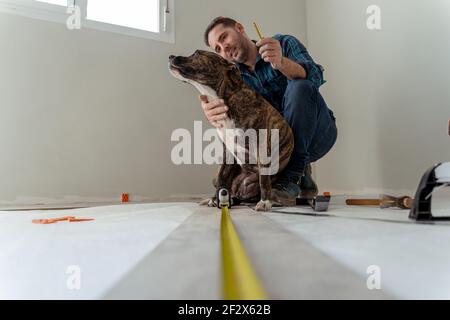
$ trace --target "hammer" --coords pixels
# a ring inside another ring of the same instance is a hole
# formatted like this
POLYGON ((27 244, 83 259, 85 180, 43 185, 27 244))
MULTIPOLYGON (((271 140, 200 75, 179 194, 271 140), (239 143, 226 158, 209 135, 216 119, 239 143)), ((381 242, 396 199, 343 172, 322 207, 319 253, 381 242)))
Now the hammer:
POLYGON ((346 205, 376 205, 383 209, 384 208, 388 208, 393 207, 403 209, 410 209, 413 203, 413 199, 408 196, 396 197, 388 195, 381 195, 379 199, 346 199, 346 205))

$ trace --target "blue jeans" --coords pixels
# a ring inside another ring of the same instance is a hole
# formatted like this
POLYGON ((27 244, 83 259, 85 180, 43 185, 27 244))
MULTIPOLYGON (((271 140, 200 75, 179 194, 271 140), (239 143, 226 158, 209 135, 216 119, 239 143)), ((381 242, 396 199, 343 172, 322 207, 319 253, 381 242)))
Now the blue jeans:
POLYGON ((318 89, 308 80, 298 79, 300 80, 289 80, 282 103, 281 110, 278 110, 286 120, 292 129, 294 136, 294 149, 290 161, 283 172, 291 181, 296 182, 304 173, 306 165, 310 163, 318 160, 328 153, 335 143, 337 138, 337 133, 336 120, 333 113, 327 106, 318 89))

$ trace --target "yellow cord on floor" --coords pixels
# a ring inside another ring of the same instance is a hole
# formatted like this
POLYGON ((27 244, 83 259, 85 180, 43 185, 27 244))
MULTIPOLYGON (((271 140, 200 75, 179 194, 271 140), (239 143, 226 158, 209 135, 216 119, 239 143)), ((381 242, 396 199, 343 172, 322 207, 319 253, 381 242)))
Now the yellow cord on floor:
POLYGON ((227 206, 222 206, 221 225, 222 258, 223 272, 223 282, 224 298, 228 300, 257 300, 268 299, 260 282, 255 273, 241 243, 229 214, 227 206))

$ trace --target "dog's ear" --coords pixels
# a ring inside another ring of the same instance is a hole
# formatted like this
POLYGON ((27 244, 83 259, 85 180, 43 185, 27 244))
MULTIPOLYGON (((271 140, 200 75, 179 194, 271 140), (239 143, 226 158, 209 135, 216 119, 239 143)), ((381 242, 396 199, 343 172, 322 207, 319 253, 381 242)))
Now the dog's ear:
POLYGON ((233 63, 229 63, 228 61, 226 69, 228 70, 232 70, 236 69, 238 70, 237 66, 235 66, 237 65, 233 63))
POLYGON ((242 81, 241 75, 239 70, 235 64, 230 64, 227 69, 227 78, 233 87, 234 86, 238 86, 242 81))

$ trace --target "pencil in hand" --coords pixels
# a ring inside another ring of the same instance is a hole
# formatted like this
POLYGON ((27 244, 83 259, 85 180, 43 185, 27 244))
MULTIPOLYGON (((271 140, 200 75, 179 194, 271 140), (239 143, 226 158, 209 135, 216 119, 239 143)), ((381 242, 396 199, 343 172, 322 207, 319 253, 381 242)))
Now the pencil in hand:
POLYGON ((262 36, 260 31, 256 23, 257 22, 253 22, 254 27, 258 36, 259 36, 260 40, 264 39, 263 38, 263 36, 262 36))

